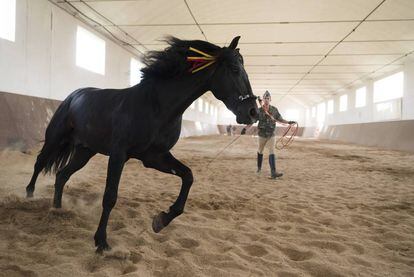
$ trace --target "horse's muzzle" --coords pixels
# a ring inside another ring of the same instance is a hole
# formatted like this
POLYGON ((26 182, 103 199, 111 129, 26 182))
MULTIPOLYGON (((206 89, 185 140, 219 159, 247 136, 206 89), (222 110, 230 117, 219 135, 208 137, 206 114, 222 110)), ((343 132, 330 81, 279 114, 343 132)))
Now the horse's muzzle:
POLYGON ((254 123, 258 120, 258 109, 256 108, 251 108, 249 111, 249 115, 252 120, 253 124, 254 123))

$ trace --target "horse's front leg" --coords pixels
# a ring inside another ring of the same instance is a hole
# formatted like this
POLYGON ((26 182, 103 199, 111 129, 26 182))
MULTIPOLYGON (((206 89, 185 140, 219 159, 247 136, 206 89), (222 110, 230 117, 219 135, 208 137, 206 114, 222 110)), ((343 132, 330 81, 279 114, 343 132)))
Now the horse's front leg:
POLYGON ((153 231, 157 233, 161 231, 165 227, 176 217, 183 213, 185 205, 191 186, 193 182, 193 175, 191 169, 186 166, 182 163, 173 157, 173 155, 169 152, 165 153, 165 154, 158 156, 145 160, 143 160, 144 166, 153 168, 163 172, 179 176, 182 180, 182 184, 179 195, 173 205, 171 205, 168 212, 161 212, 154 217, 152 225, 153 231))
POLYGON ((99 225, 94 237, 95 245, 97 248, 96 252, 101 253, 105 250, 110 250, 110 246, 108 244, 106 239, 107 235, 106 230, 110 213, 112 209, 115 205, 117 200, 118 188, 119 182, 125 161, 126 161, 126 155, 123 153, 112 153, 109 158, 106 185, 102 205, 103 209, 99 225))

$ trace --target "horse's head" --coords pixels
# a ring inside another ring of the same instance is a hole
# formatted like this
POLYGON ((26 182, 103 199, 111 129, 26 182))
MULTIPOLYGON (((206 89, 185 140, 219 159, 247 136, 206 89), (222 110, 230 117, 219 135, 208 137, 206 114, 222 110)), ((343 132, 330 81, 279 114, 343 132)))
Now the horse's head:
POLYGON ((256 122, 258 117, 258 110, 248 77, 243 65, 243 58, 236 47, 240 37, 235 37, 228 47, 220 47, 205 41, 195 40, 191 41, 181 40, 174 37, 169 37, 166 41, 170 46, 162 51, 151 51, 146 54, 143 61, 146 67, 142 69, 143 75, 143 80, 151 78, 165 79, 177 77, 181 74, 195 76, 203 80, 202 91, 209 90, 231 110, 236 116, 237 122, 241 124, 250 124, 256 122))
POLYGON ((221 49, 216 58, 216 67, 213 75, 210 81, 210 89, 216 98, 222 101, 226 106, 230 110, 236 115, 236 121, 240 124, 250 124, 256 122, 258 118, 258 108, 256 102, 256 96, 254 96, 247 74, 244 68, 243 59, 236 47, 240 38, 239 36, 233 39, 229 46, 221 49))

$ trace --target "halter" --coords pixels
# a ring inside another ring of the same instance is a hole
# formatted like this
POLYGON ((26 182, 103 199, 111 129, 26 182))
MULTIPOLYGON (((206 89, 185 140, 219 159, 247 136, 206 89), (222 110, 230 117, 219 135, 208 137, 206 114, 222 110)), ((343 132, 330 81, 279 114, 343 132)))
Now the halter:
POLYGON ((249 94, 247 95, 240 95, 238 99, 242 102, 248 99, 253 98, 255 101, 258 97, 252 94, 251 95, 249 94))

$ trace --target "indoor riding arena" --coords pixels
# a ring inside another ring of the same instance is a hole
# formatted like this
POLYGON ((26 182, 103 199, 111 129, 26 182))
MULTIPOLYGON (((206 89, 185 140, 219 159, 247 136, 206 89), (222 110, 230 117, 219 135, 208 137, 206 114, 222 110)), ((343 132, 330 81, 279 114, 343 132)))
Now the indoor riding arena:
POLYGON ((0 0, 0 276, 178 276, 266 276, 294 277, 305 276, 331 277, 340 276, 414 276, 414 0, 90 0, 0 0))

